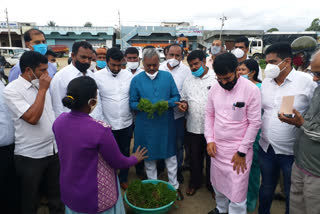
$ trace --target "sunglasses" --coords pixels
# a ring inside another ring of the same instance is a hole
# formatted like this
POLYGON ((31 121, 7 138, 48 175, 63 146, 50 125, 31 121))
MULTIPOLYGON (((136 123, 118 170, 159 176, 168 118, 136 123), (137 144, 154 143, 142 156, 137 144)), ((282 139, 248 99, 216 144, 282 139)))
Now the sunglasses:
POLYGON ((311 72, 312 74, 318 78, 320 78, 320 71, 318 72, 311 72))

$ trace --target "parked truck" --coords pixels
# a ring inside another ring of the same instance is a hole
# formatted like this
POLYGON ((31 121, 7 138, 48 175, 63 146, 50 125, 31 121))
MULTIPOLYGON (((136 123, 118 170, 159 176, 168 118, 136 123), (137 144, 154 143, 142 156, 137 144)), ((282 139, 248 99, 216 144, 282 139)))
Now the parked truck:
POLYGON ((51 48, 57 55, 57 57, 61 57, 66 54, 67 56, 69 52, 69 47, 65 45, 48 45, 50 49, 51 48))
POLYGON ((290 44, 297 38, 303 36, 310 36, 316 39, 317 41, 317 33, 313 31, 307 31, 305 32, 275 32, 265 33, 259 38, 248 38, 250 43, 249 44, 249 51, 248 56, 258 61, 259 60, 263 58, 264 58, 264 53, 266 49, 266 48, 275 43, 280 42, 286 42, 290 44))

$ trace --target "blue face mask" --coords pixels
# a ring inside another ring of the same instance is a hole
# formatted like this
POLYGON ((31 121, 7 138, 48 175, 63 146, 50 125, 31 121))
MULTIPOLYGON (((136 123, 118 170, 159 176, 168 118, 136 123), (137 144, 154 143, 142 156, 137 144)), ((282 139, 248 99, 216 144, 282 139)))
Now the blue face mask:
POLYGON ((96 63, 97 63, 97 67, 101 68, 105 68, 107 64, 106 65, 106 61, 101 61, 97 60, 96 63))
POLYGON ((202 63, 200 68, 198 70, 193 72, 192 70, 192 75, 196 76, 197 77, 203 76, 201 75, 203 74, 205 70, 202 66, 203 63, 202 63))
POLYGON ((35 52, 38 52, 42 54, 43 55, 45 55, 47 51, 47 44, 36 44, 38 45, 34 45, 32 46, 35 52))
POLYGON ((248 74, 244 74, 246 75, 242 75, 240 76, 249 80, 248 74))

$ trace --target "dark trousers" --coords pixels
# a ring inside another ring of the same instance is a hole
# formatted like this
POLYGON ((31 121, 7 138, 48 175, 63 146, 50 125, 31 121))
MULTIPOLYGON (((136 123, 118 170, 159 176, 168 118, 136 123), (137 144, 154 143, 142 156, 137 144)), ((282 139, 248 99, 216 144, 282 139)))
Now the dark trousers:
POLYGON ((177 159, 178 167, 179 171, 181 169, 184 157, 184 134, 185 118, 183 117, 175 120, 176 132, 176 139, 177 159))
POLYGON ((14 159, 14 144, 10 144, 12 145, 4 146, 0 147, 0 202, 0 209, 1 209, 0 213, 8 213, 12 214, 19 213, 19 208, 18 193, 17 182, 15 174, 14 159))
POLYGON ((291 175, 292 165, 294 161, 294 155, 288 155, 276 154, 270 144, 266 154, 260 146, 259 151, 259 163, 261 172, 262 180, 259 192, 259 214, 270 214, 270 210, 274 194, 274 192, 278 182, 280 171, 280 169, 283 173, 284 181, 284 186, 286 198, 286 214, 289 214, 290 189, 291 181, 291 175))
MULTIPOLYGON (((190 168, 190 155, 191 157, 190 152, 191 154, 190 150, 190 146, 188 144, 189 142, 185 139, 184 142, 185 156, 183 165, 185 166, 183 167, 190 168)), ((185 137, 187 136, 187 131, 185 131, 185 137)))
POLYGON ((48 198, 48 207, 51 214, 60 214, 64 213, 64 206, 60 199, 59 173, 60 167, 59 163, 58 154, 50 156, 44 158, 36 159, 18 155, 14 156, 17 177, 19 185, 21 206, 21 214, 35 214, 39 205, 40 192, 40 188, 41 184, 46 184, 46 194, 48 198))
POLYGON ((206 140, 203 134, 195 134, 188 132, 186 132, 186 137, 185 135, 186 143, 189 147, 190 153, 190 181, 189 186, 193 188, 199 188, 201 185, 203 180, 203 176, 204 158, 206 158, 206 183, 210 185, 210 171, 211 159, 206 150, 207 144, 206 140))
MULTIPOLYGON (((124 156, 129 157, 130 155, 130 143, 132 135, 133 130, 131 124, 129 127, 122 129, 118 130, 114 130, 112 131, 115 138, 118 144, 119 148, 121 152, 124 156)), ((120 183, 124 183, 128 182, 128 175, 129 169, 121 169, 119 175, 119 179, 120 183)))

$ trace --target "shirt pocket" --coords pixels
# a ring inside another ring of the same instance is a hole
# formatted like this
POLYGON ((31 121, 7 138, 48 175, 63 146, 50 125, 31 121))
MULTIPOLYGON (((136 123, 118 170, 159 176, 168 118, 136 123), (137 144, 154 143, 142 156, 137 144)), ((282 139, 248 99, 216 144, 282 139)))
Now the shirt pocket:
POLYGON ((235 107, 232 111, 231 117, 233 121, 243 121, 245 118, 245 108, 241 108, 235 107))

